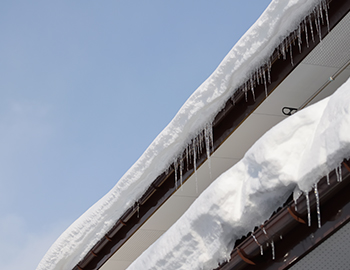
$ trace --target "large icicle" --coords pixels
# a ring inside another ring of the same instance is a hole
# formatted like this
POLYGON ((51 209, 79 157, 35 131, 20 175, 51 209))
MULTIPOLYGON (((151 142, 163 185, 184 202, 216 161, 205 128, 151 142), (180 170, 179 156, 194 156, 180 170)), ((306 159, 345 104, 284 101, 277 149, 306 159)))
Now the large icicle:
POLYGON ((311 214, 310 205, 309 196, 308 192, 305 192, 306 201, 307 205, 308 221, 308 225, 310 228, 311 224, 311 214))
POLYGON ((175 181, 175 188, 176 190, 178 186, 177 181, 178 183, 178 177, 177 173, 178 167, 178 161, 176 158, 174 161, 174 167, 175 181))
POLYGON ((196 188, 196 192, 198 195, 198 182, 197 169, 197 165, 196 161, 197 157, 196 152, 196 139, 195 137, 192 141, 192 145, 193 157, 193 162, 195 178, 196 188))
POLYGON ((213 143, 213 139, 212 124, 210 124, 208 123, 205 128, 204 131, 206 151, 208 163, 209 171, 210 175, 210 179, 212 178, 211 161, 210 154, 211 156, 212 147, 213 143))
POLYGON ((318 220, 318 227, 321 228, 321 220, 320 205, 319 195, 318 191, 317 184, 316 182, 314 186, 314 190, 316 201, 317 212, 318 220))

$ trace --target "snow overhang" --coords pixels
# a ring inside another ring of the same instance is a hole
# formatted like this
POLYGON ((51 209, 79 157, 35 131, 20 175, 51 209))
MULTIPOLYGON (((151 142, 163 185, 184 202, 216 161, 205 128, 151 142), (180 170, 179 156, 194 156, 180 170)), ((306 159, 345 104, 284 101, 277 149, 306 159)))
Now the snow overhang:
MULTIPOLYGON (((318 193, 313 191, 309 192, 309 208, 307 205, 306 197, 302 196, 296 203, 292 200, 274 215, 259 228, 252 233, 232 251, 230 260, 214 270, 236 270, 243 269, 247 270, 252 269, 287 269, 297 263, 318 246, 344 226, 350 221, 350 199, 348 195, 350 191, 350 172, 349 161, 344 160, 341 166, 341 177, 339 177, 338 167, 330 173, 328 179, 325 175, 317 184, 318 189, 318 193), (317 207, 323 210, 320 220, 321 224, 317 223, 318 218, 317 207), (309 213, 313 221, 308 227, 308 211, 313 210, 309 213)), ((307 262, 313 265, 315 263, 307 262)))

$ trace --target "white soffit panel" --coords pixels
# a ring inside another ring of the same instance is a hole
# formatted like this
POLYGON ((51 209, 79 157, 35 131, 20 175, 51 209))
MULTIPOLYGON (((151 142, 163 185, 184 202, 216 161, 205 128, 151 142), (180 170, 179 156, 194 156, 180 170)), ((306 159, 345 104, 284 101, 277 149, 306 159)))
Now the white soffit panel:
POLYGON ((348 270, 350 265, 349 259, 350 249, 350 223, 348 223, 333 235, 316 248, 293 266, 289 269, 294 270, 302 270, 306 269, 311 270, 327 270, 331 269, 344 270, 348 270))
MULTIPOLYGON (((236 163, 256 140, 262 136, 266 131, 286 117, 281 111, 284 106, 299 108, 329 81, 330 77, 337 73, 350 59, 350 15, 348 14, 332 31, 275 90, 230 136, 211 157, 211 173, 207 161, 197 170, 197 175, 192 175, 182 187, 174 193, 140 229, 102 266, 101 270, 122 270, 127 268, 132 262, 182 215, 205 188, 218 176, 236 163)), ((309 104, 313 103, 333 93, 350 75, 350 68, 346 67, 339 76, 325 87, 309 104)))

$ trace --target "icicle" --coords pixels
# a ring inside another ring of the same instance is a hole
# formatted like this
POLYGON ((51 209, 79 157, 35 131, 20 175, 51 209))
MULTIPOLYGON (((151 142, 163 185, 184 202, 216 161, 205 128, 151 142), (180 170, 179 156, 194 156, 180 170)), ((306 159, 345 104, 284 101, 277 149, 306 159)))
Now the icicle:
POLYGON ((342 182, 342 172, 341 163, 338 168, 339 170, 339 182, 342 182))
POLYGON ((272 260, 275 260, 275 249, 274 242, 275 241, 271 240, 271 244, 272 254, 272 260))
POLYGON ((317 32, 319 36, 319 40, 321 41, 322 40, 321 29, 321 25, 320 16, 319 9, 317 8, 314 9, 315 20, 317 32))
POLYGON ((310 206, 309 195, 307 191, 305 194, 307 206, 308 216, 308 225, 310 228, 311 224, 311 219, 310 206))
POLYGON ((321 1, 321 4, 319 6, 319 13, 318 11, 319 15, 320 19, 321 17, 321 22, 323 26, 324 23, 323 12, 322 8, 323 6, 321 1))
POLYGON ((209 136, 211 147, 211 152, 215 151, 214 150, 214 143, 213 132, 213 128, 212 123, 210 123, 209 130, 209 136))
POLYGON ((186 148, 185 152, 186 150, 185 156, 186 154, 186 167, 188 170, 189 166, 189 151, 188 147, 189 147, 187 144, 186 148))
POLYGON ((327 26, 328 33, 330 31, 330 27, 329 22, 328 12, 327 1, 325 0, 323 1, 322 2, 324 11, 325 11, 327 26))
POLYGON ((340 178, 339 173, 337 168, 335 168, 335 170, 337 178, 337 182, 341 182, 339 180, 340 178))
POLYGON ((268 83, 271 84, 271 69, 272 67, 271 58, 268 62, 268 70, 267 68, 268 74, 268 83))
POLYGON ((301 47, 302 43, 301 34, 301 25, 299 25, 298 30, 298 39, 299 53, 301 53, 301 47))
POLYGON ((254 102, 255 100, 254 85, 252 75, 250 78, 250 83, 251 89, 250 89, 252 93, 254 102))
POLYGON ((205 141, 206 151, 208 163, 210 178, 210 179, 212 178, 211 167, 211 161, 210 157, 211 151, 211 145, 212 137, 211 139, 212 133, 212 128, 211 124, 207 124, 204 130, 205 141))
POLYGON ((139 209, 140 211, 139 203, 138 201, 137 204, 137 218, 139 218, 139 211, 140 213, 139 209))
POLYGON ((245 99, 246 103, 248 101, 247 98, 247 81, 244 86, 245 99))
POLYGON ((262 74, 264 83, 265 91, 265 97, 269 96, 268 95, 267 90, 267 83, 266 78, 265 71, 264 69, 262 74))
POLYGON ((320 16, 320 12, 316 13, 318 14, 318 32, 320 43, 322 40, 322 36, 321 25, 320 16))
POLYGON ((289 49, 290 53, 291 65, 294 66, 293 58, 292 51, 292 45, 290 45, 289 49))
POLYGON ((193 154, 193 160, 194 170, 195 176, 196 190, 196 194, 198 194, 198 179, 197 174, 196 159, 197 158, 196 155, 196 145, 195 140, 196 140, 195 138, 192 142, 193 154))
POLYGON ((321 228, 321 220, 320 205, 319 195, 318 191, 317 184, 316 182, 314 186, 314 190, 316 201, 317 210, 318 222, 318 228, 321 228))
POLYGON ((259 247, 260 249, 260 253, 262 257, 263 255, 263 246, 259 243, 254 235, 253 231, 252 233, 252 236, 254 240, 259 247))
POLYGON ((304 20, 304 26, 305 36, 307 48, 309 48, 309 42, 308 35, 307 22, 308 21, 304 20))
POLYGON ((310 30, 312 38, 312 41, 315 42, 313 29, 311 15, 308 16, 309 20, 310 30))
POLYGON ((283 57, 283 60, 287 59, 286 58, 286 50, 285 46, 284 41, 280 44, 280 50, 283 57))
POLYGON ((177 179, 178 181, 177 176, 178 163, 177 158, 174 162, 174 166, 175 178, 175 187, 177 191, 177 179))
POLYGON ((180 159, 180 164, 179 168, 180 172, 180 185, 182 189, 183 179, 183 159, 180 159))
POLYGON ((295 210, 297 213, 297 202, 298 198, 296 198, 295 200, 294 198, 295 210))
POLYGON ((327 184, 330 185, 330 183, 329 172, 327 175, 327 184))
POLYGON ((199 146, 198 151, 199 152, 197 153, 202 154, 203 144, 202 146, 203 140, 202 132, 200 132, 198 136, 199 140, 198 148, 199 146))

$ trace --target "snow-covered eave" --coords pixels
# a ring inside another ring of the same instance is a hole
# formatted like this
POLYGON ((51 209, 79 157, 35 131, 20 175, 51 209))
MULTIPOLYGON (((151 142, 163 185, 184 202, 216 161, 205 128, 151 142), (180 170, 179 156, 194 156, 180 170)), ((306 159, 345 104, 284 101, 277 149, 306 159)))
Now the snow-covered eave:
POLYGON ((307 205, 307 200, 305 196, 299 197, 297 205, 295 201, 290 198, 288 202, 259 228, 250 234, 234 248, 229 259, 214 270, 246 269, 252 266, 261 269, 283 269, 296 263, 350 221, 350 198, 348 195, 350 191, 350 165, 349 161, 345 159, 340 166, 328 174, 318 181, 317 186, 317 193, 313 190, 309 192, 309 208, 307 205), (317 224, 317 205, 321 202, 322 208, 322 224, 317 224), (309 214, 313 217, 313 221, 308 227, 308 211, 312 210, 309 214), (339 171, 343 176, 339 177, 339 171))
MULTIPOLYGON (((90 251, 81 262, 76 265, 74 269, 96 269, 100 266, 139 228, 176 190, 174 164, 171 164, 168 170, 157 177, 138 201, 123 214, 113 227, 90 251)), ((317 44, 319 42, 311 42, 307 48, 305 41, 302 45, 301 53, 299 53, 298 44, 292 46, 293 52, 293 67, 288 56, 285 61, 282 56, 280 59, 276 56, 280 53, 278 47, 273 55, 271 74, 271 83, 267 85, 267 90, 262 83, 254 88, 255 101, 250 90, 247 94, 248 101, 245 100, 244 83, 238 89, 241 91, 236 91, 225 104, 224 109, 219 112, 215 117, 213 124, 214 146, 212 150, 213 152, 244 120, 266 97, 265 90, 269 95, 280 83, 317 44)), ((349 1, 333 1, 330 3, 329 16, 329 24, 331 29, 347 12, 349 1)), ((194 173, 194 165, 184 168, 182 173, 183 179, 182 181, 186 181, 190 175, 194 173)), ((206 154, 204 150, 201 155, 197 156, 197 167, 206 160, 206 154)), ((327 34, 327 25, 322 25, 323 28, 321 32, 323 36, 327 34)), ((185 151, 184 153, 179 156, 185 156, 185 151)))

